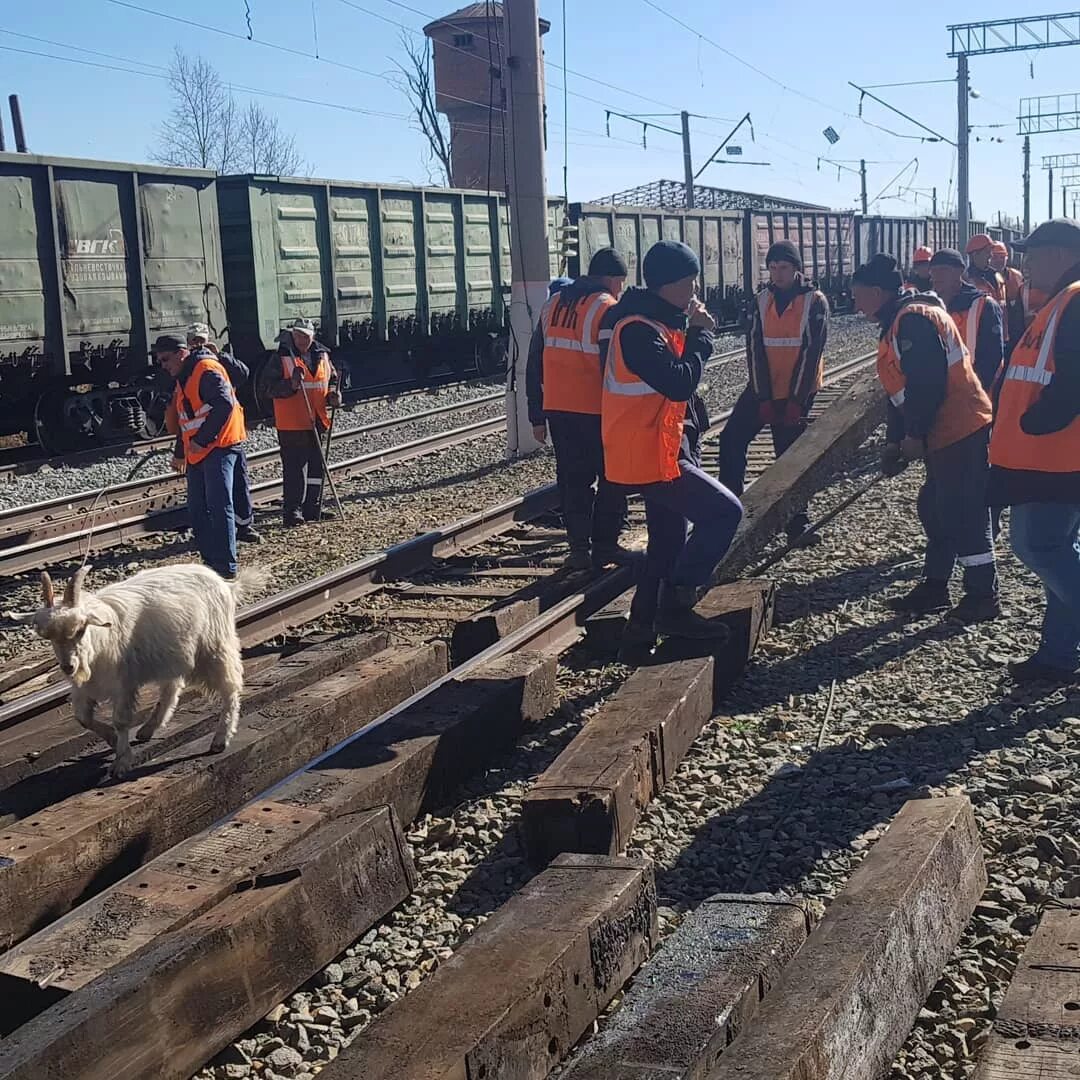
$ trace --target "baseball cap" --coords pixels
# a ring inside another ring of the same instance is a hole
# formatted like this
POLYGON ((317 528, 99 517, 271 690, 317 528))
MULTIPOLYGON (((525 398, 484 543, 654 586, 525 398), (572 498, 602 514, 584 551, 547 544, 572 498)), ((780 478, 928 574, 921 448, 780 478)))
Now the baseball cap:
POLYGON ((1080 223, 1072 219, 1064 218, 1057 218, 1042 223, 1023 240, 1014 242, 1012 246, 1015 251, 1026 252, 1034 248, 1045 247, 1059 247, 1080 251, 1080 223))
POLYGON ((314 323, 309 319, 301 317, 293 320, 288 327, 289 330, 303 333, 313 338, 315 335, 315 330, 314 323))
POLYGON ((207 341, 211 340, 211 333, 208 325, 204 323, 193 323, 186 329, 186 335, 188 339, 195 338, 201 338, 207 341))
POLYGON ((158 337, 153 344, 152 348, 152 352, 156 354, 162 352, 174 352, 180 349, 187 349, 187 343, 185 339, 175 334, 163 334, 158 337))

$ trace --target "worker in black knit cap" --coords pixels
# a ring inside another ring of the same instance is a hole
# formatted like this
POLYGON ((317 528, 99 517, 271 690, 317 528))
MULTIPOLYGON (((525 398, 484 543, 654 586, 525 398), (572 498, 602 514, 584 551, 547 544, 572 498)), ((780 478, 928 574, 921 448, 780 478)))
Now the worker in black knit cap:
POLYGON ((543 307, 530 346, 526 372, 526 389, 529 417, 537 441, 546 442, 549 431, 554 449, 563 520, 571 549, 565 566, 574 571, 627 562, 632 556, 617 543, 626 515, 626 496, 605 480, 600 417, 602 376, 601 351, 602 317, 616 304, 627 275, 627 264, 613 247, 597 250, 590 261, 587 275, 553 292, 543 307))
MULTIPOLYGON (((796 246, 787 239, 772 244, 766 258, 770 281, 756 296, 747 338, 749 384, 737 402, 720 438, 720 483, 739 496, 743 492, 749 445, 765 426, 770 426, 776 456, 785 453, 806 429, 808 415, 822 382, 824 351, 828 332, 829 308, 824 294, 802 280, 802 261, 796 246)), ((811 546, 820 542, 819 534, 807 532, 808 518, 804 509, 791 518, 786 528, 790 542, 811 546)))
POLYGON ((934 294, 902 293, 903 280, 894 257, 879 253, 853 274, 853 292, 856 310, 877 321, 881 331, 878 348, 878 376, 889 398, 887 440, 882 463, 886 475, 896 475, 911 461, 924 459, 927 475, 916 504, 927 538, 922 580, 909 593, 889 604, 895 610, 916 616, 949 609, 949 581, 957 561, 963 569, 964 595, 949 617, 966 625, 996 618, 1001 613, 987 493, 989 474, 988 447, 992 415, 991 402, 974 370, 969 351, 943 301, 934 294))

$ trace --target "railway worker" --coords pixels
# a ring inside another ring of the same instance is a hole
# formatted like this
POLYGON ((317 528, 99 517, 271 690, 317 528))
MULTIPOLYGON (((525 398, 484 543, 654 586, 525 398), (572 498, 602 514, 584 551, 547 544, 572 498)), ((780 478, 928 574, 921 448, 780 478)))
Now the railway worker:
POLYGON ((298 318, 281 334, 277 357, 270 360, 264 374, 268 395, 272 399, 283 472, 283 519, 286 526, 301 526, 307 522, 337 517, 333 511, 320 508, 324 474, 321 439, 329 427, 329 410, 338 407, 337 375, 326 346, 316 340, 314 324, 307 318, 298 318))
POLYGON ((973 236, 968 242, 965 252, 969 259, 966 275, 969 281, 981 291, 990 295, 1000 303, 1005 303, 1004 279, 990 264, 993 242, 989 234, 981 233, 973 236))
MULTIPOLYGON (((825 295, 801 279, 802 261, 794 243, 782 239, 769 248, 766 261, 770 279, 766 288, 758 293, 747 337, 749 384, 736 403, 719 441, 719 481, 736 496, 743 493, 749 445, 764 427, 769 425, 777 457, 788 450, 807 428, 807 417, 822 383, 824 351, 828 332, 829 307, 825 295)), ((785 528, 790 542, 811 547, 821 542, 819 534, 807 531, 809 520, 804 510, 792 517, 785 528)))
POLYGON ((529 417, 537 441, 546 442, 549 431, 555 453, 563 521, 571 548, 565 566, 574 571, 625 563, 631 555, 618 542, 626 514, 626 494, 605 480, 600 412, 603 373, 600 354, 601 318, 617 301, 627 278, 627 264, 613 247, 598 250, 589 262, 588 274, 553 291, 544 307, 530 345, 526 377, 529 417))
POLYGON ((993 387, 1001 372, 1005 353, 1002 308, 993 298, 964 279, 965 262, 960 252, 954 249, 942 249, 935 253, 931 261, 931 273, 934 291, 945 304, 970 354, 975 372, 987 393, 992 395, 993 387))
POLYGON ((1023 276, 1019 270, 1008 265, 1009 253, 1007 245, 1000 241, 996 241, 991 245, 990 267, 1002 277, 1004 285, 1005 338, 1008 352, 1018 342, 1026 326, 1023 307, 1022 292, 1024 285, 1023 276))
POLYGON ((158 364, 176 381, 173 403, 180 427, 174 451, 173 469, 186 474, 188 507, 196 544, 204 563, 228 580, 234 580, 238 572, 235 517, 233 503, 233 475, 240 452, 239 446, 246 437, 243 413, 225 369, 209 351, 190 353, 184 338, 166 333, 154 341, 153 352, 158 364))
POLYGON ((932 291, 932 282, 930 270, 933 252, 926 246, 920 246, 914 250, 911 268, 904 287, 917 293, 924 293, 932 291))
POLYGON ((1031 658, 1009 665, 1016 681, 1051 680, 1064 683, 1076 682, 1080 659, 1080 223, 1064 218, 1042 223, 1017 249, 1024 251, 1032 286, 1050 296, 1013 350, 1001 387, 991 448, 991 499, 1011 507, 1010 538, 1017 557, 1040 578, 1047 597, 1039 647, 1031 658))
MULTIPOLYGON (((246 456, 241 446, 233 473, 233 502, 237 539, 239 543, 259 544, 263 539, 254 527, 254 509, 250 486, 250 477, 246 456)), ((227 350, 221 350, 213 341, 209 326, 203 323, 193 323, 186 331, 187 346, 191 353, 198 354, 204 350, 216 358, 225 370, 238 398, 250 379, 250 369, 227 350)))
POLYGON ((612 330, 605 356, 601 410, 605 471, 609 481, 642 494, 646 509, 648 544, 623 644, 633 648, 654 644, 657 633, 675 636, 717 638, 724 632, 694 610, 701 587, 706 585, 732 541, 743 511, 737 497, 700 468, 701 439, 709 424, 706 408, 697 392, 705 363, 713 352, 715 323, 695 293, 701 264, 691 247, 675 241, 660 241, 646 252, 642 268, 647 288, 630 288, 604 317, 602 328, 612 330))
POLYGON ((878 375, 889 397, 888 441, 882 462, 886 475, 895 475, 910 461, 925 459, 927 477, 918 497, 918 513, 927 535, 923 580, 907 595, 892 602, 893 610, 911 614, 925 614, 949 609, 949 580, 957 560, 964 569, 964 595, 949 617, 966 625, 998 617, 1000 610, 987 490, 988 468, 987 451, 992 413, 991 402, 976 375, 967 349, 942 300, 935 296, 905 294, 895 258, 881 253, 856 270, 852 281, 856 309, 877 321, 881 330, 878 348, 878 375))

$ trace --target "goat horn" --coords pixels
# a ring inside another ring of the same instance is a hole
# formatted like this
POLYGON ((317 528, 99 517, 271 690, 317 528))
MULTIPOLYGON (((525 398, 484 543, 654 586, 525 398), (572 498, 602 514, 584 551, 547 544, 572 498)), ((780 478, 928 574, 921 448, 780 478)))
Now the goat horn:
POLYGON ((40 577, 42 589, 42 598, 44 606, 51 607, 55 605, 55 595, 54 586, 50 576, 47 572, 42 572, 40 577))
POLYGON ((82 586, 89 569, 89 567, 84 566, 79 568, 73 576, 68 582, 65 590, 64 601, 65 606, 75 606, 79 603, 82 586))

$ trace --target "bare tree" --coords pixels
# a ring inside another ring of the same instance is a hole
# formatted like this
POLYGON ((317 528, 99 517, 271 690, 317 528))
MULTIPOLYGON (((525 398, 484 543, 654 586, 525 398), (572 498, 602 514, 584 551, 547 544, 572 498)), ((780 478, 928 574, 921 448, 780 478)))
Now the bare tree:
POLYGON ((447 124, 437 110, 435 103, 431 42, 426 38, 423 47, 414 43, 407 32, 402 32, 400 40, 408 62, 394 61, 399 73, 395 78, 396 84, 409 97, 414 113, 414 124, 426 139, 426 160, 431 181, 448 186, 451 182, 451 138, 447 124))
POLYGON ((295 137, 284 133, 276 117, 271 116, 258 102, 251 101, 243 111, 240 120, 240 135, 242 166, 247 171, 270 175, 297 175, 304 169, 304 162, 296 146, 295 137))
POLYGON ((278 120, 254 100, 241 110, 228 86, 209 62, 202 58, 189 56, 177 46, 170 64, 169 73, 173 100, 171 111, 159 128, 157 144, 151 152, 152 159, 165 165, 213 169, 224 173, 242 171, 279 175, 294 175, 304 166, 293 137, 283 131, 278 120))

